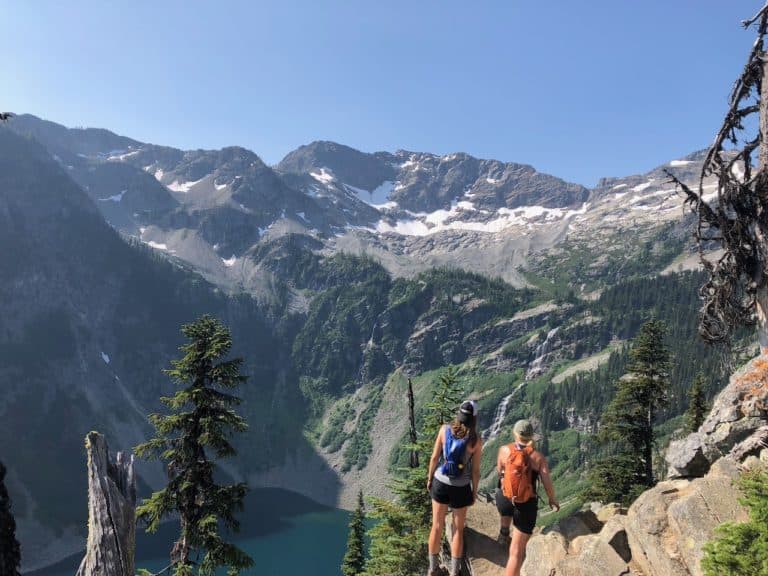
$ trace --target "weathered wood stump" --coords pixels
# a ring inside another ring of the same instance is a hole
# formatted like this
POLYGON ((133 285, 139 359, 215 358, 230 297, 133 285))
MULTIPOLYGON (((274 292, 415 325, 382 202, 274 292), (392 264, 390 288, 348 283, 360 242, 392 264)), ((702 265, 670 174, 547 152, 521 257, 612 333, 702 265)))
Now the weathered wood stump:
POLYGON ((119 451, 114 462, 110 460, 106 439, 98 432, 90 432, 86 437, 86 446, 88 458, 89 504, 89 530, 86 553, 75 576, 134 576, 135 530, 136 521, 135 516, 136 499, 135 478, 133 468, 133 456, 126 457, 119 451))

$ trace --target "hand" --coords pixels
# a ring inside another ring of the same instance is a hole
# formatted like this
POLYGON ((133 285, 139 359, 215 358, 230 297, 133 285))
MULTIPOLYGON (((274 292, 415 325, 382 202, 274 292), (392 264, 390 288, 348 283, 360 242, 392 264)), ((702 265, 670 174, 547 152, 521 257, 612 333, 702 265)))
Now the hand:
POLYGON ((549 498, 549 504, 550 508, 556 512, 560 511, 560 505, 556 498, 549 498))
POLYGON ((473 492, 472 497, 472 501, 471 505, 474 505, 477 501, 477 493, 475 492, 473 492))
POLYGON ((432 482, 432 477, 430 476, 427 481, 427 491, 430 492, 431 492, 432 482))

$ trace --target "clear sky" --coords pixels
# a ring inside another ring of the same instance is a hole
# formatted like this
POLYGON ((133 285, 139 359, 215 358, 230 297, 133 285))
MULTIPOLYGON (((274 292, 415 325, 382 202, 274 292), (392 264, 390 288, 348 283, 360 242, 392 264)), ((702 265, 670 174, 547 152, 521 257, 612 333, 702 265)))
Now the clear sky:
POLYGON ((728 92, 743 66, 756 34, 742 30, 739 22, 757 12, 763 0, 237 0, 158 0, 104 1, 0 0, 0 109, 34 114, 69 126, 102 127, 145 141, 188 149, 243 145, 273 164, 292 149, 315 140, 332 140, 366 151, 408 149, 442 154, 463 151, 479 157, 533 164, 540 171, 590 186, 600 177, 636 174, 709 145, 725 113, 728 92))

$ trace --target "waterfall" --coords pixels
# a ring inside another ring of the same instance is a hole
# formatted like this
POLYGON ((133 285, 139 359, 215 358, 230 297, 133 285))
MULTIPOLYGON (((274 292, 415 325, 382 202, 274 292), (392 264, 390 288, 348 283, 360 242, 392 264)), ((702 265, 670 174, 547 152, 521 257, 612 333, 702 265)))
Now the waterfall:
POLYGON ((358 383, 360 384, 364 383, 365 377, 365 365, 366 355, 370 349, 372 349, 375 345, 375 341, 374 339, 376 330, 378 326, 378 322, 374 321, 369 339, 366 343, 362 350, 361 355, 360 365, 358 371, 358 383))
POLYGON ((548 354, 553 350, 553 346, 554 338, 560 330, 560 327, 556 327, 549 331, 544 341, 536 347, 533 361, 529 364, 529 368, 526 372, 525 379, 529 380, 541 374, 545 371, 546 367, 544 363, 548 354))
POLYGON ((491 426, 482 433, 483 441, 495 438, 499 433, 508 411, 509 403, 517 392, 521 389, 525 382, 521 382, 511 393, 504 397, 495 410, 494 417, 491 426))

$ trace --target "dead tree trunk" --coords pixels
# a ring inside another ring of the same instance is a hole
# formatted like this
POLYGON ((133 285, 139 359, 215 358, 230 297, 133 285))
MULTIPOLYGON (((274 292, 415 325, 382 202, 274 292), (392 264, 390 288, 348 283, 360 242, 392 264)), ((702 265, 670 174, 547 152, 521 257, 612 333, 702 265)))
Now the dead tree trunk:
POLYGON ((419 468, 419 459, 418 452, 415 447, 417 441, 417 437, 415 421, 415 412, 413 388, 411 379, 408 377, 408 392, 409 412, 410 434, 410 441, 413 447, 410 453, 410 468, 419 468))
MULTIPOLYGON (((758 177, 756 186, 762 188, 768 181, 768 123, 768 53, 762 51, 760 55, 762 62, 762 74, 760 84, 759 122, 760 132, 758 159, 758 177)), ((764 276, 759 280, 755 298, 758 336, 761 354, 768 355, 768 278, 764 276)), ((764 254, 768 251, 768 242, 763 236, 760 226, 756 225, 756 235, 764 254)), ((757 219, 762 220, 766 216, 759 214, 757 219)))
POLYGON ((76 576, 134 576, 135 528, 136 523, 135 516, 136 494, 132 455, 128 458, 118 451, 115 462, 110 461, 108 449, 105 438, 97 432, 90 432, 86 437, 86 446, 88 458, 89 504, 89 532, 86 552, 76 576))

